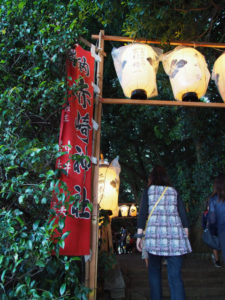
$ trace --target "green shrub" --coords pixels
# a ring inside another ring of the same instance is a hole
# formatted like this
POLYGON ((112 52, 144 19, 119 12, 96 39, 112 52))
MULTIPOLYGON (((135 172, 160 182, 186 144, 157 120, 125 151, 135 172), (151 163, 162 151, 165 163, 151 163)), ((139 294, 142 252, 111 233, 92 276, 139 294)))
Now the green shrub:
POLYGON ((51 255, 54 245, 51 238, 54 227, 53 222, 45 222, 42 224, 38 221, 34 222, 32 228, 28 228, 23 218, 23 213, 18 210, 6 210, 2 209, 0 213, 0 225, 2 229, 2 233, 0 237, 0 271, 1 275, 0 292, 0 296, 2 300, 7 299, 87 299, 88 289, 83 286, 79 280, 80 274, 80 270, 81 258, 77 257, 69 257, 65 256, 51 255))

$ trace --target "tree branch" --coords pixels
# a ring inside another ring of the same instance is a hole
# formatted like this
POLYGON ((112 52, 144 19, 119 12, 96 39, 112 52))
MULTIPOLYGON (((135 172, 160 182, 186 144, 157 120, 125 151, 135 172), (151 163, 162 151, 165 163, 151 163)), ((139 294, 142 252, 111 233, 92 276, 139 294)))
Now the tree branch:
POLYGON ((193 11, 201 11, 208 10, 212 5, 218 12, 218 10, 222 10, 221 9, 220 5, 216 4, 213 0, 209 0, 209 5, 205 7, 195 8, 184 9, 174 8, 175 11, 183 12, 185 13, 193 11))
POLYGON ((206 35, 206 40, 210 40, 211 32, 213 28, 213 26, 217 18, 217 14, 218 12, 221 8, 221 7, 214 5, 214 7, 212 13, 211 21, 209 26, 206 31, 204 31, 201 35, 197 37, 197 39, 201 39, 202 37, 206 35))
POLYGON ((208 10, 211 6, 212 5, 208 5, 207 7, 196 8, 184 9, 174 8, 173 10, 180 12, 184 12, 185 13, 193 11, 199 11, 208 10))

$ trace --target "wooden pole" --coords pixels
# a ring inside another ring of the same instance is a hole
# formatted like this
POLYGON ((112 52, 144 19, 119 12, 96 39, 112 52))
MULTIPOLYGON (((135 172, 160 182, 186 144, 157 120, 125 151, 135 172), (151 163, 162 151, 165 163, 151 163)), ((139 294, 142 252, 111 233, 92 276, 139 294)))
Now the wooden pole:
MULTIPOLYGON (((219 48, 225 48, 225 43, 213 43, 205 42, 185 41, 170 41, 163 43, 162 41, 154 40, 149 40, 142 38, 136 39, 127 37, 117 36, 104 35, 102 38, 106 41, 110 41, 127 42, 135 42, 151 44, 157 44, 164 45, 162 44, 168 45, 179 46, 179 45, 196 47, 200 47, 219 48)), ((98 35, 92 35, 92 39, 98 39, 98 35)))
POLYGON ((96 300, 97 292, 97 275, 98 253, 98 230, 99 230, 98 226, 99 220, 98 199, 98 183, 99 167, 100 145, 101 124, 102 104, 99 100, 102 96, 103 82, 103 76, 104 54, 104 39, 101 37, 104 36, 104 32, 102 29, 99 34, 99 46, 100 50, 99 54, 101 58, 101 62, 98 62, 97 75, 97 84, 100 90, 99 94, 96 98, 95 109, 95 120, 99 126, 97 130, 94 135, 94 157, 96 157, 98 161, 97 165, 94 166, 93 183, 93 203, 92 222, 92 226, 91 253, 91 257, 89 275, 89 287, 92 291, 89 295, 89 300, 96 300))
POLYGON ((165 100, 147 100, 127 99, 107 98, 102 98, 100 101, 104 104, 123 104, 142 105, 161 106, 177 106, 194 107, 213 108, 225 108, 225 103, 218 103, 192 102, 179 101, 165 100))

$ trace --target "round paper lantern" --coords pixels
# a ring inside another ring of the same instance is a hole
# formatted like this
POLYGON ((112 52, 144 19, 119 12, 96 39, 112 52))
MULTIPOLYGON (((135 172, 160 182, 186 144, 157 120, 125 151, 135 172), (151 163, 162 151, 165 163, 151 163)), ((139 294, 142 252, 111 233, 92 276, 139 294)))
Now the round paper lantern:
POLYGON ((225 51, 223 54, 219 56, 215 62, 213 67, 212 78, 215 82, 219 91, 220 94, 224 102, 225 102, 225 51))
POLYGON ((120 205, 121 216, 123 217, 127 217, 128 216, 129 206, 127 205, 122 205, 121 207, 120 205))
POLYGON ((205 94, 207 89, 210 76, 204 56, 200 52, 193 48, 189 47, 179 46, 174 49, 173 51, 163 54, 162 57, 163 66, 165 71, 169 77, 175 99, 181 101, 196 101, 200 98, 205 94))
POLYGON ((99 167, 99 172, 98 193, 98 202, 101 209, 107 210, 111 210, 112 212, 112 217, 114 217, 118 216, 118 202, 119 186, 120 182, 119 175, 121 169, 118 161, 118 157, 112 161, 110 165, 107 161, 101 161, 99 167))
POLYGON ((158 48, 154 48, 148 45, 136 43, 118 48, 113 48, 112 55, 116 72, 124 93, 126 97, 134 99, 146 99, 157 95, 156 76, 157 68, 158 70, 159 57, 162 53, 162 50, 158 48))
POLYGON ((133 203, 130 208, 129 215, 133 217, 137 216, 137 208, 133 203))

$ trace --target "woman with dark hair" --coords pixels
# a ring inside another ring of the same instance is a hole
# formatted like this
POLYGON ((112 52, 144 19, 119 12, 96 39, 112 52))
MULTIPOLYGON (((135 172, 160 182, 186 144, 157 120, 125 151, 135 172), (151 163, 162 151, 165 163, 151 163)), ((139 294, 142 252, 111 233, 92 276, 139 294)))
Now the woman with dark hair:
POLYGON ((225 264, 225 174, 221 174, 216 177, 214 183, 214 190, 210 198, 209 203, 209 212, 208 214, 209 228, 212 234, 214 234, 218 235, 220 243, 221 250, 222 250, 223 261, 225 264))
POLYGON ((162 259, 165 258, 167 262, 168 279, 170 290, 170 299, 177 300, 185 300, 185 292, 181 274, 182 260, 183 255, 192 251, 188 238, 188 222, 186 212, 183 203, 179 197, 177 191, 171 186, 169 178, 165 169, 160 166, 155 166, 149 176, 148 186, 143 192, 137 226, 137 239, 136 244, 138 251, 142 251, 143 235, 145 230, 145 249, 148 253, 148 270, 151 300, 162 300, 161 271, 162 259))

